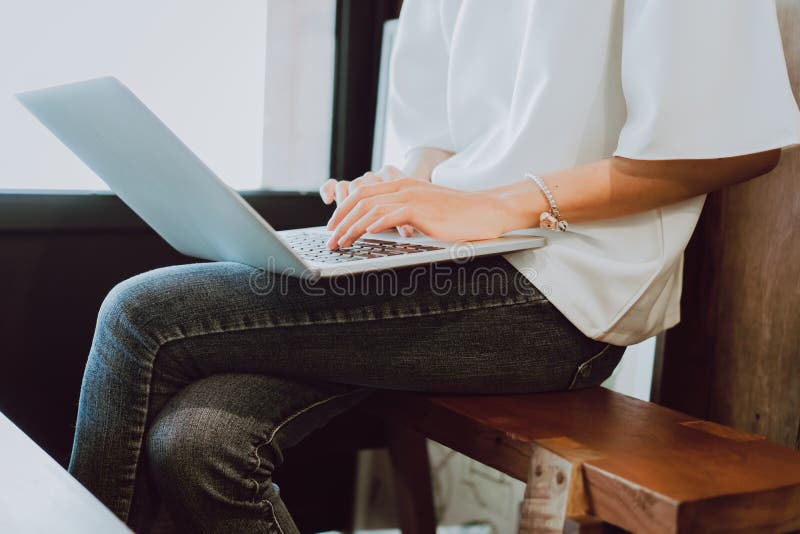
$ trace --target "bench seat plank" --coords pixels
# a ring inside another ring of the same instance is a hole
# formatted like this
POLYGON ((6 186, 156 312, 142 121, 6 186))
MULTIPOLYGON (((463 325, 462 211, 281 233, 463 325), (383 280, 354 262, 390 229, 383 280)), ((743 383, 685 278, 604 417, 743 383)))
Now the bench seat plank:
POLYGON ((368 409, 523 481, 527 480, 533 446, 543 446, 582 466, 591 513, 608 522, 636 532, 664 532, 734 528, 762 529, 766 531, 800 529, 800 452, 766 441, 758 436, 700 420, 676 411, 601 388, 591 388, 583 391, 501 396, 435 396, 398 392, 381 392, 371 400, 368 409))

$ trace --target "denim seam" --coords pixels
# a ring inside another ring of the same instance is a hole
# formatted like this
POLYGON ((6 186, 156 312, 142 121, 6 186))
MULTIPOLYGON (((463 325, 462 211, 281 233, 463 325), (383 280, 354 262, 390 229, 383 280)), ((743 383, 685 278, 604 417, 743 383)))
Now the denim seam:
MULTIPOLYGON (((265 502, 269 505, 271 516, 272 514, 273 521, 279 532, 279 534, 284 534, 284 532, 279 522, 275 513, 274 506, 270 501, 265 499, 265 502)), ((269 534, 269 530, 268 533, 269 534)))
POLYGON ((127 523, 129 517, 136 484, 136 472, 138 470, 146 433, 147 420, 149 416, 152 385, 154 377, 155 363, 161 348, 160 344, 155 351, 152 358, 147 361, 147 371, 148 377, 147 386, 144 395, 144 409, 141 410, 140 423, 136 433, 139 437, 138 443, 135 449, 134 462, 134 477, 128 488, 123 488, 128 494, 124 508, 122 520, 127 523))
POLYGON ((436 310, 430 309, 423 312, 421 310, 410 313, 399 312, 393 315, 381 315, 369 314, 365 317, 354 319, 340 319, 336 318, 315 320, 307 320, 281 323, 270 319, 266 324, 238 327, 211 329, 193 334, 185 334, 177 335, 161 340, 157 350, 160 351, 167 344, 192 338, 221 334, 276 328, 340 324, 363 323, 377 321, 415 318, 460 313, 479 310, 530 304, 549 301, 533 299, 535 300, 510 301, 496 302, 496 303, 436 310))
POLYGON ((576 383, 578 377, 584 368, 606 353, 606 352, 611 346, 611 344, 606 344, 606 346, 596 354, 585 361, 579 365, 573 376, 572 380, 568 386, 567 391, 572 390, 576 383))
MULTIPOLYGON (((150 407, 150 401, 156 360, 163 345, 157 338, 147 335, 143 330, 157 317, 151 317, 143 322, 141 335, 137 335, 137 340, 142 346, 146 355, 152 354, 152 358, 144 358, 145 370, 148 378, 144 395, 143 409, 139 411, 140 415, 139 422, 136 432, 139 438, 134 451, 133 467, 133 476, 129 483, 122 486, 119 491, 125 494, 118 497, 117 501, 123 503, 118 508, 121 514, 120 519, 127 524, 129 518, 136 486, 136 478, 145 438, 150 407), (147 347, 148 343, 152 343, 154 347, 147 347)), ((131 320, 131 313, 116 309, 114 311, 123 315, 126 319, 131 320)), ((134 306, 134 311, 139 309, 134 306)), ((104 362, 107 366, 109 362, 104 362)))
MULTIPOLYGON (((279 431, 287 424, 312 409, 325 404, 331 401, 370 389, 368 388, 359 388, 354 390, 330 396, 319 400, 296 411, 284 419, 277 425, 272 430, 266 440, 254 447, 253 453, 256 459, 256 465, 248 475, 247 479, 254 484, 254 492, 252 502, 256 503, 261 484, 256 480, 255 476, 262 463, 262 459, 259 452, 262 448, 271 444, 279 431)), ((273 519, 281 533, 283 532, 275 514, 273 505, 267 498, 262 501, 268 503, 273 517, 273 519)))

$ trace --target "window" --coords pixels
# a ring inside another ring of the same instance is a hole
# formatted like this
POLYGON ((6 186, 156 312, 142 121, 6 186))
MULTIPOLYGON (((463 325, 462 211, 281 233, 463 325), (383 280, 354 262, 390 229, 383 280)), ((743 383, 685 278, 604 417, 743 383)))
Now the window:
POLYGON ((264 131, 264 184, 273 187, 289 187, 293 189, 316 189, 329 175, 334 73, 335 13, 336 0, 269 0, 267 23, 265 126, 264 131))
POLYGON ((216 0, 140 0, 136 2, 16 0, 4 5, 7 16, 0 17, 0 144, 0 188, 45 189, 105 189, 106 185, 31 116, 12 96, 17 92, 111 74, 129 85, 140 98, 227 183, 241 190, 266 186, 315 188, 328 176, 333 77, 335 0, 244 0, 240 2, 220 2, 216 0))

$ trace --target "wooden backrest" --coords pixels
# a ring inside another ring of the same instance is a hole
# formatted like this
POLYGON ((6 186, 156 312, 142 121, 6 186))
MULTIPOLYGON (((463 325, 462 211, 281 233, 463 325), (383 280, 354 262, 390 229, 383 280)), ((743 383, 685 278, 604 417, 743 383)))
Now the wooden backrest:
MULTIPOLYGON (((686 254, 681 324, 667 333, 663 360, 660 403, 689 413, 760 434, 791 447, 800 448, 800 267, 800 147, 784 152, 780 165, 767 176, 709 195, 700 223, 686 254)), ((778 0, 779 19, 790 77, 796 99, 800 100, 800 0, 778 0)))
POLYGON ((761 528, 766 531, 800 529, 800 452, 766 441, 760 436, 739 431, 600 388, 572 392, 502 396, 471 396, 443 397, 382 391, 366 407, 389 421, 402 425, 521 480, 528 480, 534 446, 544 448, 572 462, 581 463, 590 514, 634 532, 673 532, 726 531, 761 528))

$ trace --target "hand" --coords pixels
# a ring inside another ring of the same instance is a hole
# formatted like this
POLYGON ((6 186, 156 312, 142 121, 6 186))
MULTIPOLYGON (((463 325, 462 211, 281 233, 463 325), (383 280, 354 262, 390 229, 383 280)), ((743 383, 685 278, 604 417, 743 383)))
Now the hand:
MULTIPOLYGON (((398 179, 404 177, 403 172, 395 166, 387 165, 377 172, 368 172, 352 181, 329 179, 320 187, 320 195, 325 204, 330 204, 335 200, 337 205, 341 205, 350 194, 352 192, 365 185, 376 184, 398 179)), ((401 225, 397 227, 398 232, 405 237, 410 237, 414 233, 414 228, 409 225, 401 225)))
POLYGON ((327 244, 330 249, 349 246, 365 233, 377 233, 397 226, 410 225, 432 238, 447 241, 492 239, 506 232, 507 224, 501 200, 489 192, 473 192, 457 190, 432 184, 426 181, 406 177, 386 182, 375 182, 360 186, 338 205, 328 224, 328 229, 334 232, 327 244))

